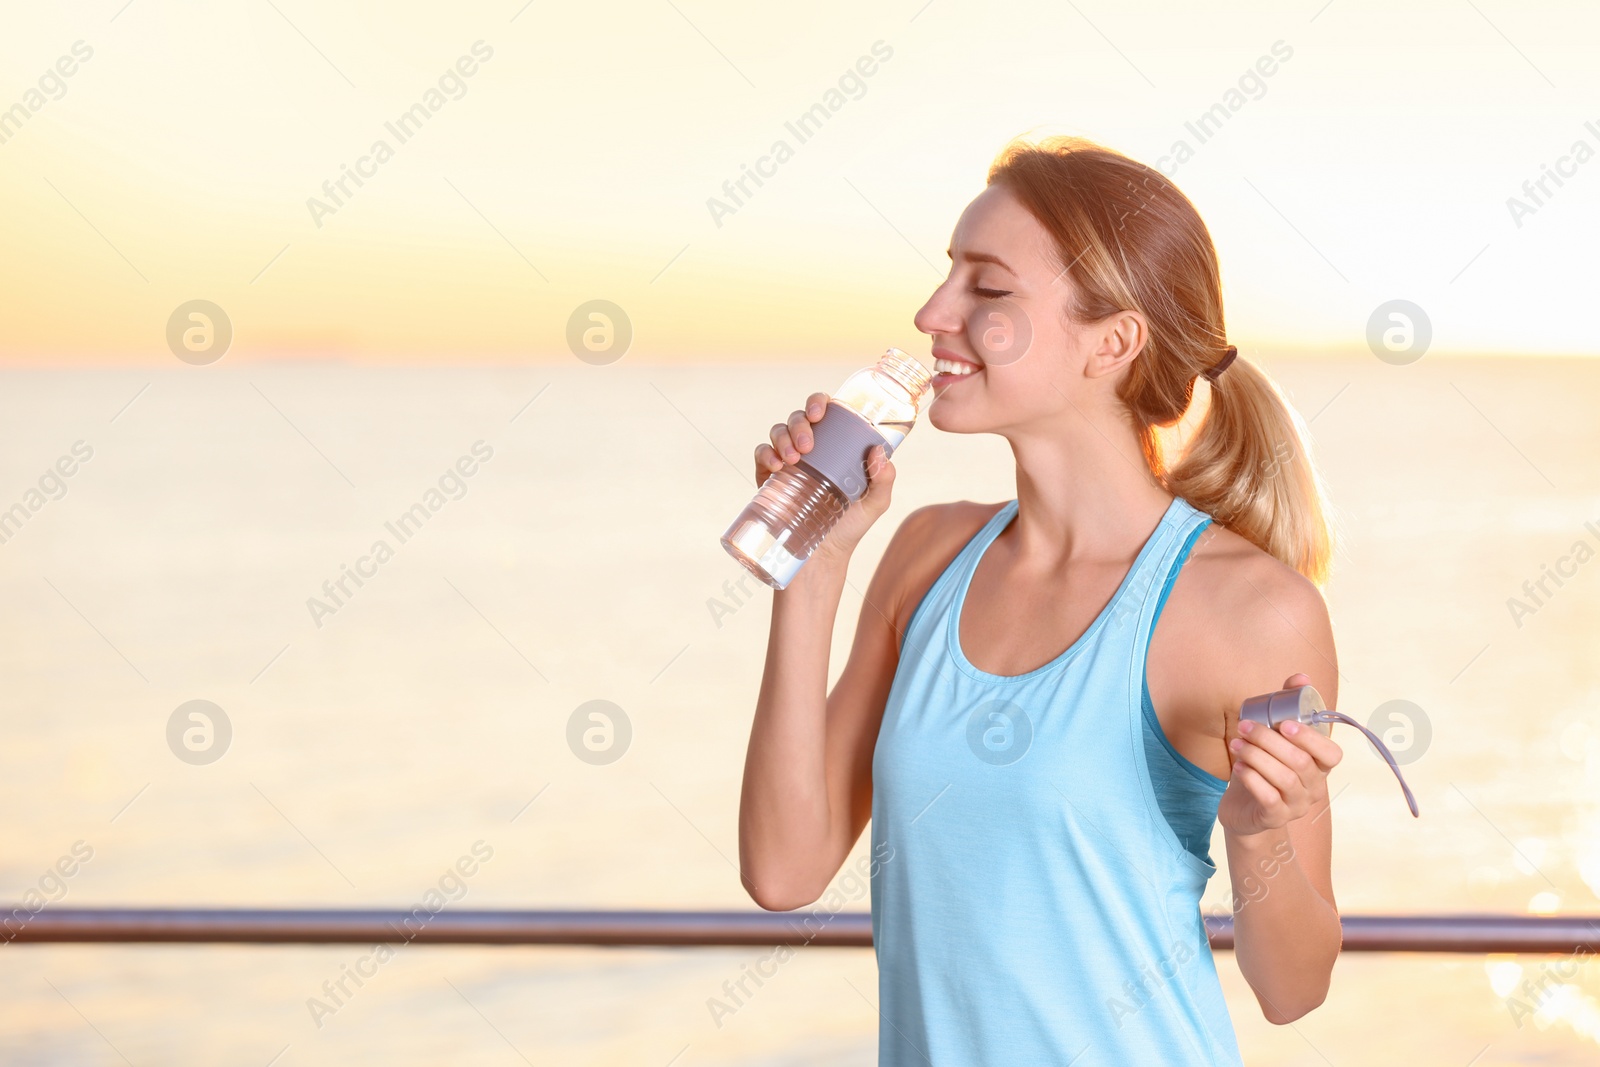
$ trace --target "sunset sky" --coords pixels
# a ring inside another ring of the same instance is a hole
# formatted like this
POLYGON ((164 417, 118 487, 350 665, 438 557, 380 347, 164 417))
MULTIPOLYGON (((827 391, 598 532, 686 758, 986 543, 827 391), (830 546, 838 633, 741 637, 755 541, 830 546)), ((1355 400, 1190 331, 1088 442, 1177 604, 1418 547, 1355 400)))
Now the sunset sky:
POLYGON ((683 0, 592 6, 507 2, 315 4, 302 0, 99 0, 87 5, 26 5, 9 12, 0 45, 0 360, 15 363, 168 362, 166 320, 186 300, 213 300, 233 321, 231 360, 323 357, 421 362, 568 360, 567 319, 582 302, 609 299, 631 317, 637 362, 871 357, 890 344, 926 354, 910 318, 944 275, 950 230, 1002 145, 1014 135, 1081 133, 1168 171, 1199 207, 1220 247, 1232 337, 1271 353, 1361 352, 1372 309, 1400 297, 1426 309, 1438 352, 1588 355, 1600 350, 1592 309, 1596 238, 1600 233, 1600 76, 1580 50, 1600 29, 1596 9, 1487 0, 1391 5, 1365 0, 1204 7, 1172 3, 1163 19, 1101 3, 1019 5, 1000 15, 958 0, 782 8, 683 0), (721 217, 707 203, 759 162, 767 177, 721 217), (819 103, 829 115, 803 142, 789 125, 819 103), (1219 104, 1225 113, 1202 142, 1193 124, 1219 104))

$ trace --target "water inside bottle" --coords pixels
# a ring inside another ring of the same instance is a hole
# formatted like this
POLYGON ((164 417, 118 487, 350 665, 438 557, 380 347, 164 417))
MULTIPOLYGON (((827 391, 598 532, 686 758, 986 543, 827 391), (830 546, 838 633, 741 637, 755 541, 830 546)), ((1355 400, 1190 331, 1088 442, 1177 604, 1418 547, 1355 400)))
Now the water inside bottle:
POLYGON ((835 487, 792 464, 771 474, 763 482, 756 495, 720 540, 723 546, 744 568, 775 590, 784 590, 849 504, 835 487))
POLYGON ((914 419, 905 421, 883 422, 876 423, 875 427, 885 439, 891 452, 899 447, 914 425, 914 419))

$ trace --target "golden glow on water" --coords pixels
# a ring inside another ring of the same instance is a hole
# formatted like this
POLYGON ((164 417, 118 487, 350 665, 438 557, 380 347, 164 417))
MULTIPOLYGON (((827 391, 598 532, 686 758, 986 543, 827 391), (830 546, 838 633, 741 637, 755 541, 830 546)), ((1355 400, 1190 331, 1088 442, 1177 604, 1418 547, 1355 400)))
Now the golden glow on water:
MULTIPOLYGON (((767 638, 769 593, 716 543, 751 491, 729 466, 811 391, 837 385, 858 362, 751 369, 680 367, 425 369, 312 367, 3 372, 0 485, 13 501, 80 435, 95 454, 0 550, 9 680, 0 697, 10 729, 0 795, 7 830, 6 893, 18 897, 79 838, 95 849, 61 900, 74 905, 360 906, 408 904, 477 838, 496 850, 469 884, 462 907, 746 908, 735 871, 738 783, 767 638), (494 455, 319 628, 305 605, 480 437, 494 455), (217 702, 234 720, 233 748, 210 767, 179 763, 160 734, 174 707, 197 697, 217 702), (576 760, 563 735, 573 709, 594 698, 615 701, 633 720, 633 747, 607 767, 576 760), (659 447, 572 449, 611 425, 659 447)), ((1600 732, 1594 728, 1596 570, 1586 563, 1518 627, 1505 602, 1600 520, 1590 412, 1600 405, 1600 371, 1581 361, 1424 361, 1403 374, 1369 359, 1268 364, 1309 422, 1343 533, 1328 594, 1341 656, 1340 709, 1363 720, 1392 698, 1413 700, 1431 719, 1431 747, 1404 768, 1424 815, 1409 817, 1387 765, 1347 728, 1333 812, 1335 890, 1344 913, 1594 914, 1600 907, 1600 732)), ((453 1062, 501 1062, 509 1052, 442 980, 446 975, 536 1063, 579 1047, 596 1064, 667 1060, 687 1042, 704 1063, 869 1062, 878 1024, 871 954, 805 949, 721 1029, 705 1005, 758 951, 405 950, 319 1030, 304 1003, 355 951, 13 946, 0 986, 0 1036, 61 1062, 86 1061, 93 1038, 47 978, 137 1062, 216 1062, 241 1047, 331 1065, 367 1053, 394 1064, 453 1062), (191 1006, 210 997, 221 1006, 197 1022, 191 1006)), ((1592 959, 1350 954, 1338 962, 1328 1003, 1289 1028, 1266 1023, 1229 953, 1217 962, 1247 1063, 1304 1064, 1309 1042, 1335 1063, 1440 1062, 1585 1064, 1594 1060, 1600 975, 1592 959)), ((999 439, 945 434, 924 425, 899 450, 894 506, 857 549, 829 664, 842 670, 871 570, 901 517, 929 502, 1013 496, 1009 453, 999 439)), ((1202 910, 1228 909, 1226 870, 1207 885, 1202 910)))

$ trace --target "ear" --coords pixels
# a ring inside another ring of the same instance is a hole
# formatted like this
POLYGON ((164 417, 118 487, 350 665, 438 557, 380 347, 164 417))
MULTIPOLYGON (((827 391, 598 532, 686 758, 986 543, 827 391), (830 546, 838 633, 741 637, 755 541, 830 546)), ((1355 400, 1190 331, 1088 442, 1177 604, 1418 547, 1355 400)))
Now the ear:
POLYGON ((1116 312, 1094 324, 1087 338, 1090 348, 1085 367, 1085 376, 1090 378, 1118 373, 1142 352, 1148 340, 1148 323, 1142 314, 1136 311, 1127 310, 1116 312))

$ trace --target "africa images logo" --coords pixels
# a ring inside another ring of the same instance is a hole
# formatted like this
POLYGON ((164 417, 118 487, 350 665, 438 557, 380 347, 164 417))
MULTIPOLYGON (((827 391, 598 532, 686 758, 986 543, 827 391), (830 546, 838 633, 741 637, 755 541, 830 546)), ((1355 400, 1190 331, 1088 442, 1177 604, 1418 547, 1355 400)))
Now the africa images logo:
POLYGON ((1031 719, 1020 706, 1010 701, 998 699, 979 704, 969 716, 966 730, 968 747, 979 760, 990 765, 1003 766, 1015 763, 1023 757, 1031 745, 1033 734, 1031 719))

